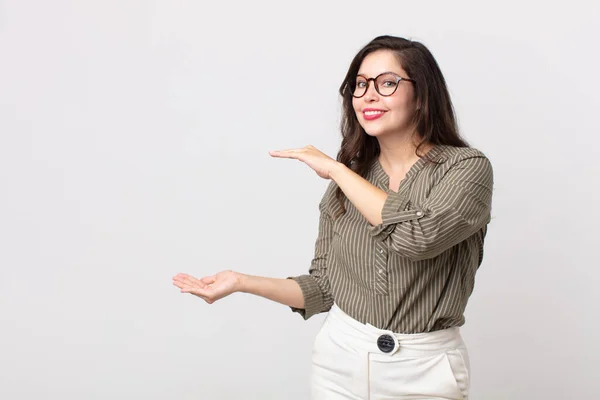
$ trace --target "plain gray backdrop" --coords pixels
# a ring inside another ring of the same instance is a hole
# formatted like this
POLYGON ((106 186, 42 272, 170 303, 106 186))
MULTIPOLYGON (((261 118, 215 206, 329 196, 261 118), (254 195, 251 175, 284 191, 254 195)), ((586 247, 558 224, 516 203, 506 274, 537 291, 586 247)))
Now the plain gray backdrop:
POLYGON ((270 158, 267 151, 313 145, 335 158, 339 145, 340 101, 336 92, 356 51, 377 35, 390 34, 421 41, 434 53, 447 79, 463 136, 492 160, 495 173, 494 205, 485 251, 462 331, 472 358, 472 400, 593 398, 600 390, 598 365, 599 270, 598 250, 600 61, 597 50, 599 7, 597 2, 405 2, 401 1, 267 2, 0 0, 0 398, 8 400, 43 399, 307 399, 312 341, 325 316, 321 314, 305 322, 285 306, 239 293, 211 305, 172 286, 172 276, 181 271, 200 277, 225 269, 280 278, 307 273, 317 233, 318 203, 328 183, 299 161, 270 158))

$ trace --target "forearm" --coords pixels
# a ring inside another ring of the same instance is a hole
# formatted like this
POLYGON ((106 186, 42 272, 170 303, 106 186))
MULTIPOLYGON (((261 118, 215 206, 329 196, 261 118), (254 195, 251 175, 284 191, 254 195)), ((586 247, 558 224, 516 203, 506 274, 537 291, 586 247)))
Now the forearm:
POLYGON ((243 274, 239 274, 240 278, 240 286, 238 291, 255 295, 286 305, 291 307, 303 309, 305 305, 303 295, 298 283, 291 279, 284 279, 263 277, 243 274))
POLYGON ((341 163, 338 163, 338 165, 334 170, 330 172, 330 176, 336 183, 344 193, 348 199, 367 220, 371 225, 375 226, 382 223, 382 210, 387 197, 387 193, 373 185, 368 181, 341 163))

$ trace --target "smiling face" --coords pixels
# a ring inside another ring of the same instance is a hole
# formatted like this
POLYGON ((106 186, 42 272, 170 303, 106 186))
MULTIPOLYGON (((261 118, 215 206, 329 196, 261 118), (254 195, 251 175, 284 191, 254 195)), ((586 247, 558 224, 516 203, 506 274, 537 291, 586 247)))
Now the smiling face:
MULTIPOLYGON (((383 96, 375 90, 374 80, 370 80, 367 91, 362 97, 352 99, 353 107, 359 122, 367 134, 378 137, 397 134, 401 135, 413 131, 412 120, 416 108, 413 83, 404 79, 397 83, 398 86, 393 94, 389 96, 383 96)), ((357 75, 357 84, 364 86, 364 79, 375 78, 383 73, 389 72, 404 78, 410 78, 401 66, 394 52, 387 50, 378 50, 366 56, 362 62, 357 75)), ((393 81, 384 81, 380 79, 382 85, 391 86, 393 81)), ((380 86, 380 91, 386 95, 384 86, 380 86)))

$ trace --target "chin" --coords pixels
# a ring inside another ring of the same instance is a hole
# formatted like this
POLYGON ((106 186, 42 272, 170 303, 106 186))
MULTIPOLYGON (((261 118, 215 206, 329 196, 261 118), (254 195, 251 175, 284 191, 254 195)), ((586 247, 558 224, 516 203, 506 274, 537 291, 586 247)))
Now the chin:
POLYGON ((369 136, 376 137, 382 137, 390 135, 402 135, 408 130, 410 130, 410 125, 406 124, 368 124, 361 125, 363 129, 369 136))
POLYGON ((364 130, 367 135, 374 137, 380 137, 385 135, 389 132, 386 129, 369 127, 371 128, 370 129, 366 129, 363 127, 364 130))

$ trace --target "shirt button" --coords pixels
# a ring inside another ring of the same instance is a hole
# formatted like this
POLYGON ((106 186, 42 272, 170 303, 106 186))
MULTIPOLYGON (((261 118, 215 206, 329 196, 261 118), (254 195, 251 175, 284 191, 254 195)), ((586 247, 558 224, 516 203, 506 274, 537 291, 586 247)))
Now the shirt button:
POLYGON ((380 254, 383 254, 383 250, 381 249, 379 249, 380 254))
POLYGON ((421 216, 424 214, 420 211, 417 211, 416 214, 417 216, 421 216))
POLYGON ((385 273, 384 272, 384 270, 383 269, 379 269, 378 273, 379 272, 381 274, 385 273))

